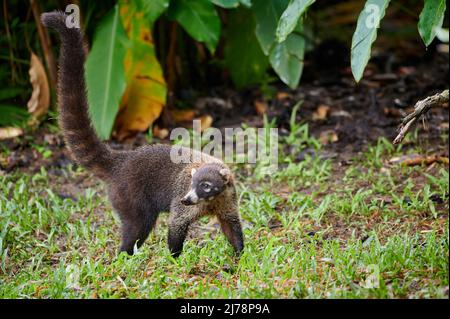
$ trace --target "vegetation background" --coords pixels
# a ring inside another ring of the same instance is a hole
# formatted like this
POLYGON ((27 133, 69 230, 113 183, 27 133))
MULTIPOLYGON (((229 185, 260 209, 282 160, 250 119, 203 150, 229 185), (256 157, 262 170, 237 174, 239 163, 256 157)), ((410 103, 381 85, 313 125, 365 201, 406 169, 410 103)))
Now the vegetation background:
POLYGON ((212 297, 381 298, 448 298, 448 102, 434 108, 425 116, 425 122, 407 135, 402 145, 391 145, 397 126, 418 100, 448 89, 448 31, 447 2, 442 0, 408 1, 369 0, 329 1, 299 0, 171 0, 44 1, 2 0, 0 21, 0 296, 10 298, 212 297), (70 3, 79 6, 88 54, 86 73, 91 117, 98 134, 114 148, 127 149, 151 142, 168 143, 169 130, 180 125, 191 128, 193 119, 201 119, 202 131, 212 127, 279 127, 280 137, 280 170, 270 178, 261 173, 262 164, 233 166, 239 185, 241 213, 245 229, 246 249, 240 260, 234 259, 214 220, 205 219, 193 227, 184 254, 173 260, 166 248, 165 215, 143 248, 134 257, 117 256, 118 222, 107 201, 102 185, 70 160, 57 125, 56 94, 58 39, 42 27, 38 18, 43 11, 64 10, 70 3))

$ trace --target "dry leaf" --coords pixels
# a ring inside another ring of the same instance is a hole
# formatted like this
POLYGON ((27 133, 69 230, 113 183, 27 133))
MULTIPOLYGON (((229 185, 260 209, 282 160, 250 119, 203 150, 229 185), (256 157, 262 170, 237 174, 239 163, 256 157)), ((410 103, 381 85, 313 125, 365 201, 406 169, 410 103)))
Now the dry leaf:
POLYGON ((3 127, 1 128, 0 129, 0 140, 10 139, 13 138, 23 135, 23 131, 21 128, 11 127, 3 127))
POLYGON ((334 260, 331 258, 329 258, 325 257, 318 260, 321 262, 323 262, 329 264, 334 264, 334 260))
POLYGON ((403 117, 405 115, 404 111, 401 110, 397 108, 384 107, 383 110, 383 111, 386 116, 397 117, 403 117))
POLYGON ((423 164, 430 165, 436 162, 442 163, 445 164, 449 164, 449 158, 444 156, 441 156, 436 154, 428 156, 426 156, 418 154, 410 154, 408 155, 404 155, 399 157, 395 157, 389 160, 390 165, 391 164, 399 164, 409 166, 419 165, 423 164))
POLYGON ((315 121, 328 119, 327 118, 330 112, 330 107, 326 105, 322 104, 323 105, 319 105, 316 110, 313 114, 312 119, 315 121))
POLYGON ((319 139, 320 142, 324 145, 326 145, 330 143, 334 143, 338 141, 338 136, 336 132, 332 130, 328 130, 321 132, 319 139))
POLYGON ((43 65, 39 58, 33 53, 31 53, 31 62, 29 71, 30 81, 32 85, 33 89, 31 97, 27 104, 28 110, 31 115, 32 113, 32 122, 36 121, 39 117, 47 113, 49 107, 50 101, 50 93, 48 79, 43 65))
POLYGON ((209 115, 204 115, 197 119, 201 121, 201 132, 202 132, 211 127, 213 122, 213 118, 209 115))
POLYGON ((164 128, 159 128, 156 124, 153 129, 153 135, 156 137, 160 139, 164 139, 169 135, 169 131, 168 130, 164 128))
POLYGON ((398 72, 399 74, 404 76, 406 75, 410 75, 416 72, 416 69, 413 67, 401 66, 403 67, 399 67, 398 72))
POLYGON ((159 117, 166 102, 166 84, 164 79, 162 70, 156 56, 151 30, 142 12, 136 12, 131 6, 125 5, 121 7, 121 16, 125 29, 130 40, 131 46, 126 55, 124 63, 127 81, 127 86, 120 105, 120 110, 115 123, 115 135, 120 141, 139 132, 147 131, 150 125, 159 117))
POLYGON ((330 116, 335 117, 341 117, 352 118, 352 115, 348 112, 344 110, 339 110, 331 112, 330 116))
POLYGON ((449 54, 449 45, 447 44, 438 44, 437 47, 437 51, 440 53, 449 54))
POLYGON ((281 100, 289 98, 292 98, 292 94, 285 92, 278 92, 277 95, 277 100, 281 100))
POLYGON ((254 103, 255 109, 258 115, 262 115, 266 113, 267 109, 267 103, 263 101, 254 101, 254 103))
POLYGON ((195 111, 193 110, 182 110, 174 109, 176 110, 172 110, 170 113, 172 116, 174 121, 178 123, 183 122, 190 122, 194 119, 195 115, 195 111))

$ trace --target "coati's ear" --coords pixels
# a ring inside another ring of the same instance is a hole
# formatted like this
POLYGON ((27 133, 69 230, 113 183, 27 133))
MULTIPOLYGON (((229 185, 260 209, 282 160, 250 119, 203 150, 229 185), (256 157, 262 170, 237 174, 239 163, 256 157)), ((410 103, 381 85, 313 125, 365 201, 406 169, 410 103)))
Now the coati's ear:
POLYGON ((193 177, 197 170, 198 169, 192 168, 191 171, 191 177, 193 177))
POLYGON ((225 168, 224 168, 219 171, 219 172, 221 176, 222 176, 226 183, 228 183, 230 181, 231 177, 231 171, 229 169, 225 168))

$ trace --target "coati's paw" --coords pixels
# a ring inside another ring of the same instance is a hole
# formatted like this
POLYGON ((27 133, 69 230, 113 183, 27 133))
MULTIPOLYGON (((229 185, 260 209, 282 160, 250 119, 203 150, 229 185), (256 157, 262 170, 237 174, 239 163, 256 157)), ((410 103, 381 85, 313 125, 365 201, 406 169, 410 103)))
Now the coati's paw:
POLYGON ((174 258, 178 258, 181 254, 182 251, 178 251, 176 252, 171 252, 172 257, 174 258))
POLYGON ((243 248, 243 246, 238 249, 236 249, 235 248, 234 253, 236 257, 240 257, 242 254, 244 246, 243 248))
POLYGON ((130 256, 132 256, 134 253, 134 248, 129 249, 123 248, 122 247, 120 248, 118 253, 121 254, 121 253, 125 253, 130 256))

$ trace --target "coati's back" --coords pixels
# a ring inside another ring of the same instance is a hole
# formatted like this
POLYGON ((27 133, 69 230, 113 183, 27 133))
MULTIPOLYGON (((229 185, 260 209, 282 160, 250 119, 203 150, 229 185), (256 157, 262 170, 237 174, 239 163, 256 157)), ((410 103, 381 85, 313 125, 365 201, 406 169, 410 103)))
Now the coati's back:
MULTIPOLYGON (((190 158, 192 162, 195 156, 201 159, 201 163, 179 163, 171 160, 171 154, 174 150, 172 146, 161 144, 142 146, 141 147, 129 153, 127 158, 120 165, 116 165, 115 170, 115 174, 111 177, 112 181, 110 191, 110 195, 113 197, 112 202, 121 201, 119 197, 124 201, 129 197, 137 199, 144 198, 148 201, 152 201, 158 206, 159 210, 168 211, 172 200, 187 193, 191 184, 191 170, 205 163, 217 165, 222 168, 226 168, 226 166, 221 160, 203 153, 184 147, 180 150, 190 158)), ((129 202, 123 202, 124 206, 129 205, 129 202)), ((116 208, 120 210, 121 206, 116 208)))

